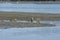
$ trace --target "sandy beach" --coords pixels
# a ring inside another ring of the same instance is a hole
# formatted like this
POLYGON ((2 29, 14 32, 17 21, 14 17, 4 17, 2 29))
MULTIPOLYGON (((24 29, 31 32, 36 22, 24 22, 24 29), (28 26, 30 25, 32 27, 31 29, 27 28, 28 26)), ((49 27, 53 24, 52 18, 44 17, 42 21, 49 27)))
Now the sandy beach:
POLYGON ((10 20, 11 22, 4 22, 5 21, 0 22, 0 26, 11 26, 24 27, 37 27, 50 26, 56 26, 52 24, 39 23, 35 23, 31 22, 33 23, 24 23, 18 22, 20 23, 14 22, 12 22, 13 21, 15 21, 15 19, 20 20, 32 21, 31 20, 32 17, 34 22, 34 19, 35 20, 38 21, 43 20, 56 21, 60 21, 60 14, 54 14, 42 13, 34 13, 28 12, 30 13, 26 12, 0 12, 0 20, 10 20))
POLYGON ((45 13, 38 13, 26 12, 0 12, 0 20, 10 20, 8 19, 12 20, 16 19, 21 20, 30 20, 33 16, 34 20, 40 19, 38 20, 43 20, 56 21, 60 21, 60 14, 55 14, 49 13, 51 14, 45 13))

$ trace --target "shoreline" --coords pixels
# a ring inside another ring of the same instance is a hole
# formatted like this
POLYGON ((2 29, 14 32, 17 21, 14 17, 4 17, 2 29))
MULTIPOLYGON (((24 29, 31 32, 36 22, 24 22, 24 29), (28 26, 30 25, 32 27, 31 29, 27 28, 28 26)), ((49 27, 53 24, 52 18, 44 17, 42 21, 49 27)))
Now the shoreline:
POLYGON ((13 22, 0 22, 0 28, 20 28, 31 27, 53 27, 57 25, 51 24, 41 23, 37 24, 39 23, 23 23, 19 22, 21 23, 13 22))
POLYGON ((45 26, 49 27, 56 26, 52 24, 40 23, 36 22, 38 23, 24 23, 18 22, 20 23, 14 22, 12 22, 13 21, 17 21, 14 19, 21 20, 31 21, 31 18, 35 18, 33 20, 39 21, 42 20, 46 20, 47 21, 48 20, 53 21, 58 21, 58 18, 60 22, 60 14, 54 14, 42 13, 36 13, 24 12, 0 12, 0 20, 10 20, 11 22, 0 22, 0 26, 8 26, 21 27, 47 27, 45 26), (57 20, 55 20, 55 19, 56 19, 57 20))
POLYGON ((38 19, 44 21, 44 20, 51 21, 60 21, 60 14, 54 14, 50 13, 52 14, 48 13, 39 13, 27 12, 0 12, 0 20, 15 20, 13 19, 22 20, 31 20, 31 18, 35 18, 33 19, 36 20, 38 19))

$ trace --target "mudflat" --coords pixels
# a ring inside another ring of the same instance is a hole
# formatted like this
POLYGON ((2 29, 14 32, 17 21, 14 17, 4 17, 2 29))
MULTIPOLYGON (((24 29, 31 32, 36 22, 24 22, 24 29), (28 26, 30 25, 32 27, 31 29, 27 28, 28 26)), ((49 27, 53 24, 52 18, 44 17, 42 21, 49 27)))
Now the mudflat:
MULTIPOLYGON (((56 21, 60 21, 60 14, 55 14, 43 13, 38 13, 26 12, 0 12, 0 20, 10 20, 10 21, 14 20, 15 22, 15 19, 20 20, 24 20, 31 21, 31 19, 32 17, 34 22, 34 20, 38 21, 43 20, 56 21)), ((52 24, 39 23, 24 23, 18 22, 20 23, 14 22, 0 22, 0 26, 2 27, 3 26, 7 26, 20 27, 40 27, 49 26, 47 27, 52 26, 56 26, 52 24)))
POLYGON ((30 20, 33 16, 34 20, 40 19, 38 20, 45 20, 56 21, 60 21, 60 14, 54 14, 50 13, 52 14, 46 13, 37 13, 25 12, 0 12, 0 20, 6 20, 11 19, 12 20, 16 19, 21 20, 30 20))

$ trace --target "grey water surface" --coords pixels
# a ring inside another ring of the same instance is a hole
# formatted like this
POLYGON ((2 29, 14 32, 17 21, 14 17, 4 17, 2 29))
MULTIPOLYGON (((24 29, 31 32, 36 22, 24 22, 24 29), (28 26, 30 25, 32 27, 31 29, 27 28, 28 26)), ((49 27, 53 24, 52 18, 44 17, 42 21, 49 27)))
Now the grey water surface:
POLYGON ((0 11, 4 11, 11 12, 32 12, 37 13, 35 12, 40 13, 56 13, 54 14, 59 13, 60 13, 60 4, 18 4, 14 3, 16 4, 8 3, 0 3, 0 11))
MULTIPOLYGON (((51 27, 39 27, 25 28, 12 28, 4 29, 0 29, 0 40, 60 40, 60 21, 41 21, 41 23, 46 23, 55 24, 57 26, 51 27)), ((0 3, 0 11, 3 11, 12 12, 12 11, 16 12, 14 11, 19 12, 38 12, 41 13, 39 12, 46 13, 60 13, 60 4, 17 4, 5 3, 1 4, 3 3, 0 3)))

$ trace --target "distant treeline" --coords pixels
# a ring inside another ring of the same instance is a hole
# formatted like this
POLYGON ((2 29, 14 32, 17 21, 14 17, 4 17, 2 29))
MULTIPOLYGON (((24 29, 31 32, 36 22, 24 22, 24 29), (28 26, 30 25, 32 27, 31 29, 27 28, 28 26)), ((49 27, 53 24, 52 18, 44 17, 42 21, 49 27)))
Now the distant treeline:
POLYGON ((1 1, 60 1, 60 0, 0 0, 1 1))
POLYGON ((13 1, 56 1, 54 0, 10 0, 13 1))

